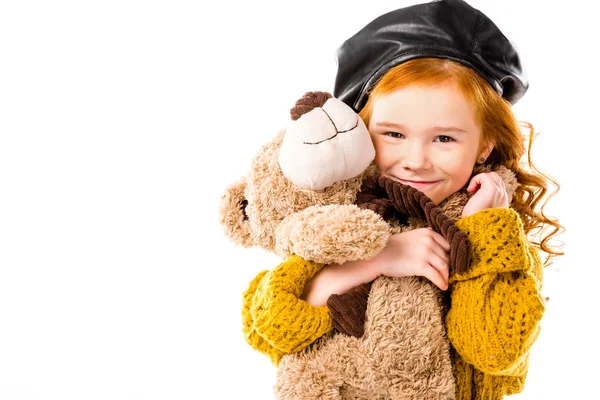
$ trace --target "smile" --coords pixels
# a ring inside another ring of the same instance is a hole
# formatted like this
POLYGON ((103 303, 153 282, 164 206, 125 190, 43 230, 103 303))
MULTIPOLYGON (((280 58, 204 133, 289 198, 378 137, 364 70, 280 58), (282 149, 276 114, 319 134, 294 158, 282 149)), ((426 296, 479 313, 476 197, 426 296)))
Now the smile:
POLYGON ((440 181, 412 181, 408 180, 398 179, 401 183, 415 188, 421 191, 429 189, 439 182, 440 181))

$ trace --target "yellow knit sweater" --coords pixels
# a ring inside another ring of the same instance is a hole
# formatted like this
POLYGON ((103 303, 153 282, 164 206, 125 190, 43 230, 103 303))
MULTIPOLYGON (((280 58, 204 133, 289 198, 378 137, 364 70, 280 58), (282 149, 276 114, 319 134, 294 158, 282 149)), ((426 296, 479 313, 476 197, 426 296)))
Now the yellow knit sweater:
POLYGON ((252 347, 269 356, 272 362, 277 365, 283 355, 300 351, 320 337, 333 329, 332 319, 327 306, 315 307, 304 301, 300 300, 306 281, 321 269, 323 265, 304 260, 297 256, 293 255, 271 271, 262 271, 251 282, 243 296, 243 308, 242 312, 244 337, 252 347))
MULTIPOLYGON (((447 335, 452 346, 451 353, 457 400, 477 399, 496 400, 508 395, 522 391, 527 373, 529 352, 539 333, 539 325, 544 309, 544 303, 540 293, 542 277, 542 264, 536 251, 529 244, 524 234, 521 220, 513 209, 495 208, 481 211, 458 221, 457 226, 469 235, 473 249, 471 266, 466 273, 453 275, 450 280, 451 306, 446 316, 447 335)), ((254 348, 268 355, 276 366, 284 354, 300 351, 318 338, 332 329, 332 321, 327 307, 315 307, 299 299, 305 284, 322 266, 302 259, 296 256, 292 256, 271 271, 263 271, 252 281, 244 294, 243 320, 245 338, 254 348)))
POLYGON ((522 222, 515 211, 503 208, 482 210, 457 222, 457 226, 468 234, 473 247, 471 267, 466 273, 454 275, 450 280, 451 306, 446 318, 447 335, 453 347, 453 371, 456 379, 457 399, 484 399, 494 400, 522 391, 527 373, 529 352, 539 333, 539 324, 545 308, 543 299, 540 293, 542 282, 542 264, 537 251, 530 246, 523 232, 522 222))

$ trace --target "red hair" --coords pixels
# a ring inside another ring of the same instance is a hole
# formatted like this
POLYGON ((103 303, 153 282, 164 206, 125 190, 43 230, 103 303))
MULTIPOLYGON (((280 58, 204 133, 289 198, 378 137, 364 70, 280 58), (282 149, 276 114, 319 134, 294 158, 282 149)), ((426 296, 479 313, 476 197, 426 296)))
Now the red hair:
POLYGON ((534 247, 541 249, 548 255, 545 265, 549 265, 552 257, 563 254, 558 245, 551 245, 549 242, 555 234, 564 231, 564 227, 554 218, 547 217, 543 210, 550 198, 560 190, 560 186, 554 179, 538 170, 533 164, 531 158, 531 150, 535 136, 533 126, 527 122, 518 122, 513 114, 510 103, 501 97, 484 78, 472 69, 452 60, 435 58, 421 58, 408 61, 389 70, 370 91, 368 101, 359 114, 368 127, 372 112, 373 100, 410 85, 430 86, 448 82, 456 83, 473 108, 482 131, 482 147, 487 143, 494 143, 494 148, 485 163, 491 166, 502 165, 515 173, 518 184, 510 206, 517 211, 522 220, 525 231, 534 247), (526 130, 529 137, 527 150, 522 128, 526 130), (555 189, 552 193, 548 194, 548 184, 554 185, 555 189), (526 164, 520 161, 527 154, 526 164))

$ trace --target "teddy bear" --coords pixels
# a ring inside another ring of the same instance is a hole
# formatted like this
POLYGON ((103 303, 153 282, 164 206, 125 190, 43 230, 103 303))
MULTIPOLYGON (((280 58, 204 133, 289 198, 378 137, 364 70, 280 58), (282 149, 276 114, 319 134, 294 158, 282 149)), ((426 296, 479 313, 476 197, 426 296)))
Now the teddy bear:
POLYGON ((259 151, 253 160, 247 176, 227 189, 221 200, 221 221, 229 238, 242 246, 258 246, 278 254, 287 261, 272 270, 259 273, 244 294, 244 335, 251 345, 269 356, 278 367, 275 394, 280 399, 454 399, 454 387, 448 343, 443 326, 445 299, 441 291, 430 282, 420 277, 388 278, 383 276, 345 296, 332 296, 327 307, 314 307, 299 299, 305 282, 325 264, 371 258, 383 249, 391 234, 427 226, 433 227, 453 243, 452 265, 465 268, 468 257, 468 243, 454 224, 469 196, 465 190, 451 196, 438 206, 416 190, 378 176, 378 171, 372 163, 374 151, 364 123, 348 106, 327 94, 318 92, 305 95, 292 110, 292 123, 259 151), (311 315, 310 321, 272 321, 286 310, 271 310, 275 296, 286 297, 292 315, 311 315), (273 282, 283 282, 282 290, 270 290, 273 282))
MULTIPOLYGON (((226 235, 237 244, 247 247, 258 246, 286 258, 292 254, 322 264, 341 263, 358 259, 369 259, 383 249, 391 233, 389 226, 373 211, 357 207, 353 203, 366 175, 376 173, 371 163, 374 157, 374 149, 364 122, 346 105, 325 92, 307 92, 292 109, 292 123, 269 143, 262 147, 253 160, 250 172, 238 182, 228 187, 221 200, 220 213, 226 235), (301 149, 310 150, 302 154, 301 149)), ((269 345, 262 339, 268 333, 257 334, 253 328, 244 332, 248 342, 271 357, 276 365, 284 353, 269 345)), ((332 319, 329 310, 321 309, 321 329, 314 332, 311 341, 331 330, 332 319)), ((362 334, 362 320, 354 319, 354 335, 362 334)), ((286 352, 294 352, 306 345, 292 342, 286 352)), ((356 315, 364 314, 364 310, 351 309, 344 312, 347 319, 352 312, 356 315)), ((244 319, 254 322, 248 310, 244 309, 244 319)), ((254 281, 260 281, 264 276, 260 273, 254 281)), ((269 274, 277 275, 277 269, 269 274)), ((255 288, 252 281, 249 288, 255 288)))
POLYGON ((227 188, 221 200, 220 214, 225 233, 235 243, 246 247, 257 246, 286 258, 292 254, 320 263, 342 263, 346 261, 372 257, 384 247, 390 235, 387 224, 370 210, 361 210, 353 204, 369 166, 374 158, 374 148, 364 123, 347 105, 323 92, 307 92, 292 110, 292 123, 270 142, 262 147, 252 161, 252 166, 247 176, 227 188))

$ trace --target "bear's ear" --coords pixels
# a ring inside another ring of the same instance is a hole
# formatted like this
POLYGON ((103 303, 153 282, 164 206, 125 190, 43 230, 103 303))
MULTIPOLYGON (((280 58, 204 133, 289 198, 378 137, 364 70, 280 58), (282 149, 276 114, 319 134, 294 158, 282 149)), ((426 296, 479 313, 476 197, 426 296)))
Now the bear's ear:
POLYGON ((254 245, 252 238, 250 223, 245 210, 248 203, 245 196, 246 183, 244 178, 239 182, 233 184, 226 188, 225 192, 221 197, 219 211, 220 222, 224 229, 226 236, 235 243, 246 247, 250 247, 254 245))

